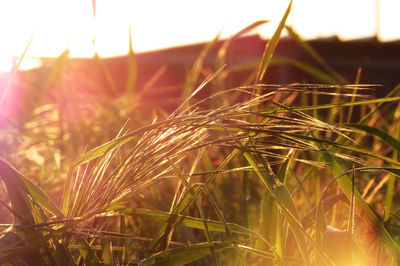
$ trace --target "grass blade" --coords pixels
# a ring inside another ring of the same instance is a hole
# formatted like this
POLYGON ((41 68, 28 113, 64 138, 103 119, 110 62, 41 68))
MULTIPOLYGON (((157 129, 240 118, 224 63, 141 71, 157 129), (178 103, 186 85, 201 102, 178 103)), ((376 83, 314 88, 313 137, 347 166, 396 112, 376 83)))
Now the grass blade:
POLYGON ((278 26, 278 27, 269 41, 266 46, 259 66, 256 78, 257 83, 262 81, 266 71, 271 61, 272 57, 272 56, 279 41, 280 36, 285 25, 288 15, 289 15, 292 4, 293 1, 291 0, 278 26))
POLYGON ((333 104, 325 104, 314 106, 295 107, 288 110, 283 109, 278 111, 271 110, 267 111, 262 111, 261 113, 267 114, 272 113, 283 113, 295 111, 300 111, 317 110, 328 109, 345 107, 362 105, 375 104, 379 104, 389 102, 399 101, 400 97, 390 97, 388 98, 384 98, 369 100, 358 101, 333 104))
POLYGON ((91 150, 85 154, 73 163, 68 173, 67 178, 64 189, 64 193, 63 198, 61 210, 63 214, 67 215, 69 208, 69 204, 71 195, 71 191, 70 191, 72 183, 73 173, 76 167, 82 164, 90 161, 102 156, 111 150, 119 147, 123 145, 136 138, 136 136, 131 136, 125 137, 118 138, 103 145, 97 147, 91 150))
MULTIPOLYGON (((226 232, 226 229, 224 223, 218 221, 210 220, 205 220, 193 217, 180 215, 176 215, 176 224, 181 225, 191 228, 205 230, 204 223, 206 223, 208 227, 208 230, 216 232, 226 232)), ((113 211, 123 213, 123 214, 132 216, 134 215, 151 218, 156 221, 160 221, 165 222, 169 220, 171 215, 170 213, 156 210, 152 210, 140 208, 135 209, 122 206, 114 206, 107 209, 107 211, 113 211)), ((264 241, 263 237, 256 232, 241 226, 237 224, 231 223, 227 223, 227 226, 232 233, 234 233, 251 236, 252 237, 258 238, 264 241)))
POLYGON ((86 240, 82 240, 78 242, 78 246, 80 254, 84 261, 85 261, 86 265, 100 265, 100 261, 97 256, 95 252, 95 251, 86 240))
POLYGON ((374 213, 369 206, 362 198, 356 188, 353 194, 352 193, 353 190, 352 183, 349 178, 346 173, 336 159, 328 153, 324 153, 323 157, 326 161, 330 163, 333 173, 336 175, 334 176, 341 177, 336 179, 342 190, 346 196, 350 200, 354 196, 355 203, 354 205, 356 210, 359 214, 363 214, 364 219, 370 228, 384 241, 388 248, 391 253, 398 262, 400 262, 400 248, 390 234, 389 234, 381 220, 374 213))
POLYGON ((113 265, 114 262, 112 250, 112 243, 110 240, 106 239, 104 239, 102 245, 102 253, 103 263, 106 265, 113 265))
POLYGON ((17 205, 12 209, 16 210, 20 209, 24 215, 28 215, 33 210, 29 207, 30 203, 24 194, 30 196, 34 200, 42 207, 48 211, 52 214, 58 217, 64 217, 60 210, 44 192, 38 187, 23 175, 20 173, 6 161, 0 158, 0 176, 3 180, 3 182, 7 185, 9 193, 13 193, 17 194, 13 198, 18 197, 14 200, 17 200, 14 205, 17 205))
POLYGON ((0 106, 1 106, 5 99, 14 79, 19 68, 22 62, 23 58, 24 58, 33 39, 36 33, 36 31, 31 37, 21 56, 19 58, 17 64, 13 67, 11 76, 8 80, 6 87, 5 87, 3 92, 0 97, 0 106))
POLYGON ((371 135, 378 137, 395 149, 395 150, 400 151, 400 141, 387 133, 375 127, 367 126, 369 125, 355 124, 347 124, 346 126, 360 130, 365 132, 371 135))
MULTIPOLYGON (((391 175, 388 183, 387 190, 385 198, 385 205, 384 222, 388 222, 390 218, 391 208, 392 210, 392 204, 395 192, 395 184, 396 180, 394 175, 391 175)), ((392 138, 392 143, 395 139, 397 142, 396 148, 393 144, 391 146, 395 148, 395 151, 394 149, 392 157, 394 160, 398 160, 399 158, 400 142, 396 140, 400 139, 400 122, 397 123, 396 135, 396 139, 392 138)), ((395 112, 395 117, 397 116, 398 118, 398 109, 396 113, 395 112)))
POLYGON ((234 248, 234 243, 230 241, 224 242, 210 242, 200 243, 189 246, 182 247, 176 248, 172 248, 158 253, 147 258, 139 263, 139 266, 154 265, 178 265, 183 265, 197 260, 209 254, 211 248, 218 250, 229 248, 234 248))
POLYGON ((220 37, 221 32, 219 32, 214 38, 214 39, 205 46, 200 53, 187 77, 185 82, 185 86, 183 91, 182 96, 183 101, 186 101, 188 97, 192 94, 200 77, 201 70, 203 69, 204 59, 205 61, 206 56, 210 53, 211 49, 215 46, 218 41, 220 37))
POLYGON ((128 62, 127 73, 126 89, 125 89, 127 93, 130 93, 134 91, 135 85, 137 78, 137 68, 136 57, 133 49, 132 42, 132 34, 131 27, 129 24, 129 51, 127 57, 128 62))
POLYGON ((290 26, 286 25, 285 27, 289 35, 309 54, 324 68, 325 68, 336 81, 330 84, 337 84, 339 83, 344 84, 348 84, 349 82, 341 75, 330 66, 319 54, 310 44, 306 41, 290 26))
MULTIPOLYGON (((270 171, 267 171, 270 173, 265 173, 261 171, 251 154, 243 151, 243 154, 253 168, 255 172, 260 179, 263 183, 269 190, 280 206, 285 214, 287 214, 286 218, 287 218, 300 250, 305 263, 309 266, 309 262, 307 250, 304 238, 304 232, 300 232, 299 224, 294 221, 298 216, 298 214, 290 195, 286 188, 279 182, 277 177, 274 177, 270 171)), ((267 170, 270 167, 265 166, 267 170)))
POLYGON ((271 65, 282 65, 288 64, 293 66, 316 78, 317 79, 328 84, 333 84, 337 83, 335 79, 321 70, 309 64, 290 58, 286 58, 278 57, 280 58, 275 58, 271 61, 271 65))

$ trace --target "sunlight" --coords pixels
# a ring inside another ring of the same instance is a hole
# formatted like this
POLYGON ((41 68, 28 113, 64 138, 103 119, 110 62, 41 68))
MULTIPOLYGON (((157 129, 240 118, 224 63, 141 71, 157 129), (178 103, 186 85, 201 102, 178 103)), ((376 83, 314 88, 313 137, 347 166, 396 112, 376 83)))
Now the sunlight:
POLYGON ((400 36, 398 24, 398 12, 400 9, 400 1, 394 0, 381 0, 380 11, 380 20, 379 39, 383 41, 388 41, 399 40, 400 36))
MULTIPOLYGON (((72 57, 92 57, 96 50, 100 56, 106 57, 126 54, 128 50, 128 33, 130 24, 133 38, 133 46, 136 52, 140 52, 210 40, 222 29, 222 37, 228 37, 256 20, 267 19, 273 22, 259 29, 258 33, 267 38, 272 34, 289 1, 255 0, 247 1, 245 5, 240 1, 216 1, 206 0, 194 5, 191 1, 174 0, 153 2, 149 1, 138 2, 125 0, 110 1, 104 0, 97 0, 96 9, 96 22, 93 17, 92 1, 64 0, 51 1, 47 0, 32 1, 24 0, 0 1, 0 32, 2 39, 0 46, 0 72, 10 70, 12 65, 11 57, 20 56, 31 36, 36 32, 35 38, 28 51, 27 57, 56 57, 69 47, 72 57), (94 48, 93 39, 97 40, 94 48)), ((400 2, 393 0, 382 0, 376 14, 376 0, 337 1, 330 3, 313 0, 308 1, 295 1, 288 22, 302 35, 307 38, 326 37, 337 35, 343 40, 370 37, 376 35, 382 40, 392 40, 400 37, 399 29, 395 28, 397 16, 394 12, 400 8, 400 2)), ((22 68, 29 68, 24 61, 22 68)))
POLYGON ((360 0, 346 1, 348 0, 326 1, 311 0, 309 1, 301 1, 295 2, 293 9, 294 25, 297 30, 302 36, 307 38, 326 37, 330 37, 336 35, 343 40, 370 37, 374 36, 376 31, 375 6, 375 0, 360 0))

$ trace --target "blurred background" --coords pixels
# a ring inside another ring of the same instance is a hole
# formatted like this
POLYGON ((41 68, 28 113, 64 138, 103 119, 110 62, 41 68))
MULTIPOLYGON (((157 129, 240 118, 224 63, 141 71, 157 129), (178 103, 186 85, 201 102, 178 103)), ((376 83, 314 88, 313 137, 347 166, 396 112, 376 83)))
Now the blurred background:
MULTIPOLYGON (((259 20, 271 20, 271 22, 253 32, 260 34, 264 39, 270 37, 289 2, 268 0, 234 1, 223 0, 217 1, 206 0, 201 2, 176 0, 163 1, 95 0, 73 1, 58 0, 54 1, 46 0, 31 1, 27 0, 2 0, 0 4, 0 35, 2 40, 0 44, 0 71, 9 71, 12 66, 12 57, 20 56, 33 34, 36 33, 20 69, 25 69, 40 65, 40 61, 36 57, 58 57, 68 46, 71 57, 92 57, 96 50, 100 57, 109 57, 123 55, 128 52, 128 32, 131 31, 133 38, 132 46, 136 52, 142 52, 208 41, 214 38, 217 33, 221 31, 221 38, 226 38, 253 22, 259 20)), ((336 37, 341 41, 374 38, 381 42, 392 42, 400 39, 400 30, 397 13, 400 8, 400 2, 395 0, 341 0, 333 1, 303 0, 294 2, 288 22, 304 39, 314 39, 336 37)))
MULTIPOLYGON (((72 86, 78 88, 81 93, 111 92, 114 96, 128 88, 148 92, 147 99, 157 100, 168 95, 172 102, 181 94, 194 63, 203 50, 205 56, 201 60, 204 65, 200 75, 200 81, 218 68, 218 54, 225 40, 229 39, 226 51, 225 62, 229 67, 225 83, 227 89, 245 84, 254 69, 258 64, 266 45, 276 28, 290 1, 254 0, 247 1, 207 0, 201 2, 174 0, 164 1, 92 0, 52 1, 2 0, 0 4, 0 75, 1 97, 5 98, 2 114, 19 112, 27 88, 39 88, 64 87, 64 91, 71 91, 72 86), (4 91, 11 77, 11 70, 27 46, 26 53, 8 91, 4 91), (236 33, 255 22, 261 20, 265 22, 237 38, 228 39, 236 33)), ((285 30, 275 52, 272 64, 263 82, 277 84, 300 83, 326 83, 333 84, 354 83, 359 72, 359 83, 380 84, 374 93, 379 97, 384 95, 398 83, 400 64, 400 29, 396 13, 400 8, 400 2, 393 0, 345 0, 329 1, 308 0, 294 1, 287 23, 292 32, 285 30)))

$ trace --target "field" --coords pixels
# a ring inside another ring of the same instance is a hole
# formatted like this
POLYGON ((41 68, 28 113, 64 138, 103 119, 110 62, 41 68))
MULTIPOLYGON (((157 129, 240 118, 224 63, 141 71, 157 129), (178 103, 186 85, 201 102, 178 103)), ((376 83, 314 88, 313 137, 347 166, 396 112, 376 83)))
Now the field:
MULTIPOLYGON (((54 86, 63 77, 70 61, 67 52, 61 55, 51 67, 51 74, 48 80, 35 81, 35 77, 26 77, 22 84, 22 98, 14 115, 10 117, 4 106, 13 106, 7 102, 11 81, 2 89, 0 117, 0 175, 3 185, 0 189, 0 265, 7 265, 331 265, 397 265, 400 260, 400 215, 397 179, 400 174, 398 153, 400 149, 400 83, 383 98, 375 98, 374 90, 378 85, 359 84, 361 70, 351 83, 333 69, 285 23, 290 10, 290 5, 256 65, 247 66, 251 75, 238 87, 227 87, 226 82, 235 66, 226 65, 226 51, 232 41, 268 21, 256 22, 225 41, 217 53, 214 70, 204 66, 204 59, 218 40, 218 36, 205 47, 179 87, 179 96, 148 97, 153 79, 141 90, 135 87, 136 74, 135 55, 132 50, 127 57, 128 75, 125 88, 108 91, 85 90, 78 86, 91 82, 71 78, 69 86, 54 86), (279 62, 272 56, 284 28, 315 60, 318 70, 298 62, 302 69, 322 81, 330 80, 332 84, 264 84, 263 80, 270 66, 279 62), (161 107, 170 102, 173 112, 161 107)), ((103 68, 105 79, 113 85, 112 76, 98 57, 96 62, 103 68)))

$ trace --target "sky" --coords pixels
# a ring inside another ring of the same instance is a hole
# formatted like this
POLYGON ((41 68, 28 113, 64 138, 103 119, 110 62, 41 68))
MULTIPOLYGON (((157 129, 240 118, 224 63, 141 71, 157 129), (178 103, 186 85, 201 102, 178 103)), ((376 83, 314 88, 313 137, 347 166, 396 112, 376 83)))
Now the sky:
MULTIPOLYGON (((210 40, 221 31, 223 37, 228 37, 248 25, 258 20, 271 20, 271 22, 258 29, 257 33, 267 38, 273 33, 290 0, 201 0, 148 0, 144 1, 130 0, 96 0, 96 17, 93 16, 93 0, 0 0, 0 71, 8 71, 12 66, 12 57, 21 55, 33 34, 34 36, 21 68, 28 68, 38 63, 37 57, 56 57, 69 47, 71 57, 92 57, 95 49, 100 56, 107 57, 126 54, 129 46, 129 30, 131 30, 134 52, 140 52, 210 40)), ((400 38, 400 29, 396 11, 400 10, 400 0, 294 0, 291 13, 287 22, 295 28, 297 32, 306 38, 314 38, 336 36, 343 40, 376 36, 384 42, 400 38)))

